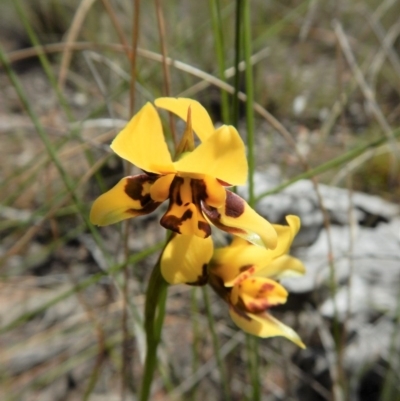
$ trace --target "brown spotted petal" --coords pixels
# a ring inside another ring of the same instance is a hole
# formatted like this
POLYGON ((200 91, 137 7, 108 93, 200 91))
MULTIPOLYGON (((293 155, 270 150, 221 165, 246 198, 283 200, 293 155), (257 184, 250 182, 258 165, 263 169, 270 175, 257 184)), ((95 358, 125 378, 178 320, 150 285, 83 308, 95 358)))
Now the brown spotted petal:
POLYGON ((262 312, 269 308, 286 302, 288 294, 284 287, 272 279, 261 277, 250 276, 235 284, 232 289, 231 298, 231 302, 235 305, 241 300, 246 311, 255 313, 262 312))
POLYGON ((126 177, 121 180, 110 190, 99 197, 93 204, 90 214, 90 221, 94 224, 100 226, 105 226, 130 218, 151 213, 161 204, 153 200, 150 195, 150 189, 154 182, 157 180, 158 176, 149 176, 145 174, 138 175, 126 177))
POLYGON ((202 238, 207 238, 211 233, 211 228, 209 224, 202 215, 200 203, 206 192, 203 180, 176 176, 172 182, 169 195, 170 203, 167 211, 160 221, 161 225, 166 228, 177 233, 185 235, 195 235, 202 238))
POLYGON ((226 197, 225 204, 219 208, 212 207, 203 202, 202 204, 203 212, 210 222, 220 229, 243 238, 255 244, 263 246, 269 249, 274 249, 277 244, 277 233, 271 224, 265 219, 253 210, 242 198, 230 191, 226 190, 226 197))

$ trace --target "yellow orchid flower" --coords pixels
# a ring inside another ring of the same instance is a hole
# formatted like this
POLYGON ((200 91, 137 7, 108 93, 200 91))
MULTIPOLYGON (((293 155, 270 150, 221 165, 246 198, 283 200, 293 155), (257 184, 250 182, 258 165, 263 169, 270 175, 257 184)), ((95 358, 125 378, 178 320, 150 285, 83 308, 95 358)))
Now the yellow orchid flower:
POLYGON ((169 208, 160 221, 162 226, 177 233, 207 238, 211 233, 210 222, 225 231, 272 249, 276 247, 277 235, 271 224, 255 212, 242 198, 225 188, 227 186, 244 184, 247 177, 247 163, 244 145, 235 127, 224 125, 216 130, 207 112, 197 101, 184 98, 160 98, 155 100, 156 106, 176 114, 187 123, 187 131, 195 131, 201 143, 193 151, 184 153, 179 160, 173 161, 164 138, 160 117, 152 104, 148 103, 138 112, 112 142, 111 147, 116 154, 140 168, 145 173, 134 176, 125 177, 110 190, 99 197, 93 204, 90 215, 91 222, 96 225, 103 226, 141 215, 151 213, 165 200, 169 199, 169 208))
POLYGON ((298 335, 289 327, 280 322, 267 312, 269 308, 286 302, 288 294, 284 287, 275 280, 284 277, 302 275, 306 271, 301 261, 287 254, 292 242, 300 227, 300 218, 291 215, 286 217, 289 226, 273 225, 278 234, 278 246, 273 250, 269 250, 250 243, 240 238, 235 238, 230 246, 215 250, 214 254, 209 266, 209 283, 214 289, 230 306, 230 315, 235 324, 248 333, 261 337, 284 336, 301 347, 306 348, 298 335))

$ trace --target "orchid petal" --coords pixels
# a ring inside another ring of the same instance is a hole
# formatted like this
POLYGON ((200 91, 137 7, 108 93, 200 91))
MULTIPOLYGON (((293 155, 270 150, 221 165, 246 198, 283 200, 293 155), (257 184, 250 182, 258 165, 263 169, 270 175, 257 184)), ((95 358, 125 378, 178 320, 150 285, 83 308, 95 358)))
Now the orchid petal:
POLYGON ((232 287, 239 275, 253 275, 256 269, 263 266, 270 260, 269 256, 270 252, 264 248, 253 244, 239 237, 235 237, 231 244, 229 246, 222 248, 217 248, 214 252, 212 260, 210 264, 210 268, 215 275, 221 278, 226 287, 232 287))
POLYGON ((204 176, 202 180, 205 186, 205 203, 210 206, 215 207, 220 207, 224 205, 226 198, 226 192, 225 188, 221 185, 217 179, 208 176, 204 176))
POLYGON ((167 175, 159 177, 154 183, 150 189, 150 193, 151 197, 154 201, 161 202, 165 201, 169 197, 170 187, 175 176, 175 174, 167 174, 167 175))
POLYGON ((259 276, 268 277, 276 279, 291 277, 296 277, 304 275, 306 269, 303 263, 298 259, 289 255, 282 255, 266 265, 262 268, 256 271, 255 275, 259 276))
POLYGON ((285 337, 293 342, 300 347, 304 349, 306 348, 304 344, 296 332, 267 313, 257 314, 242 314, 233 307, 230 310, 230 315, 235 324, 244 331, 250 334, 260 337, 265 338, 279 336, 285 337))
POLYGON ((111 145, 112 150, 119 156, 135 165, 144 171, 159 174, 166 174, 175 172, 171 157, 165 140, 160 119, 154 106, 149 103, 147 103, 130 121, 127 125, 117 136, 114 140, 111 145))
POLYGON ((275 281, 264 277, 256 277, 248 277, 242 281, 235 283, 231 293, 231 300, 232 304, 236 305, 240 298, 247 310, 254 313, 262 312, 270 307, 285 303, 287 299, 288 293, 284 287, 275 281))
POLYGON ((299 217, 294 215, 289 215, 285 217, 288 225, 273 225, 273 226, 277 233, 278 237, 278 243, 276 248, 272 251, 272 258, 276 258, 289 252, 289 250, 294 238, 298 232, 300 228, 301 222, 299 217))
POLYGON ((90 213, 90 221, 94 224, 100 226, 106 226, 120 221, 126 219, 150 213, 156 209, 161 204, 151 199, 150 194, 150 189, 156 178, 150 177, 144 174, 122 178, 118 184, 95 200, 90 213))
POLYGON ((193 174, 204 174, 218 179, 231 185, 242 185, 246 182, 248 170, 245 147, 241 137, 233 126, 228 126, 224 125, 214 132, 207 140, 202 143, 193 151, 178 161, 174 163, 176 170, 183 173, 193 174))
POLYGON ((203 212, 210 222, 220 229, 243 238, 257 245, 265 246, 266 248, 273 249, 277 246, 277 235, 275 230, 269 222, 257 213, 240 197, 232 192, 227 191, 227 195, 225 205, 219 208, 211 208, 203 204, 203 212))
POLYGON ((160 222, 162 226, 177 233, 187 235, 196 235, 203 238, 208 237, 211 233, 211 228, 209 224, 203 216, 199 203, 196 203, 196 197, 193 196, 193 190, 200 180, 193 180, 189 178, 175 177, 175 178, 170 187, 170 201, 168 209, 162 218, 160 222))
POLYGON ((175 235, 169 242, 163 252, 161 259, 161 272, 164 278, 168 283, 173 284, 185 283, 195 285, 204 285, 207 281, 207 265, 212 256, 213 248, 213 243, 211 237, 205 239, 190 235, 175 235))
POLYGON ((167 110, 179 116, 182 120, 187 121, 188 112, 189 106, 191 110, 191 115, 192 127, 194 131, 200 139, 202 141, 204 141, 214 133, 214 127, 211 119, 205 108, 198 102, 194 100, 186 98, 175 98, 163 97, 155 100, 155 105, 160 108, 167 110))

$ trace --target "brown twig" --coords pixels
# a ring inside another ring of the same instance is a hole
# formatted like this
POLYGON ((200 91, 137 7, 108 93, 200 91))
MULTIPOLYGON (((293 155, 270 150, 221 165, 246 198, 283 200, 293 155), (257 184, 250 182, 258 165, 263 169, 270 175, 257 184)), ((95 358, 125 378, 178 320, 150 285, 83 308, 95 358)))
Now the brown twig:
POLYGON ((110 0, 102 0, 104 6, 116 31, 118 37, 120 41, 124 48, 128 58, 130 61, 131 55, 131 49, 120 24, 112 7, 109 1, 110 0))
MULTIPOLYGON (((81 28, 84 22, 86 16, 93 4, 94 4, 95 0, 82 0, 75 14, 68 33, 67 35, 66 42, 67 44, 71 44, 75 42, 79 34, 81 28)), ((72 55, 71 49, 68 45, 64 50, 61 61, 59 77, 58 82, 59 88, 62 90, 64 86, 66 78, 68 68, 71 61, 72 55)))

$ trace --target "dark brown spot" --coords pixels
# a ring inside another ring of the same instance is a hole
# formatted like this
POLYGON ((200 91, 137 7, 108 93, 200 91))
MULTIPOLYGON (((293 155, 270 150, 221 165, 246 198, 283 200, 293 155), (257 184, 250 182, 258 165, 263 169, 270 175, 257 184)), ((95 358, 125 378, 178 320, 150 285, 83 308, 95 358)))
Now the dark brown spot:
POLYGON ((164 228, 169 229, 177 233, 181 233, 180 229, 180 225, 181 225, 183 221, 190 219, 193 215, 193 212, 189 209, 190 210, 186 210, 180 218, 176 216, 172 215, 165 214, 162 218, 160 222, 160 223, 164 228))
POLYGON ((226 191, 227 197, 226 195, 225 208, 225 214, 230 217, 234 218, 238 218, 240 216, 244 213, 245 205, 245 204, 244 200, 237 195, 230 191, 226 191))
POLYGON ((143 207, 143 208, 138 210, 136 209, 130 209, 126 210, 126 212, 132 214, 134 217, 139 216, 150 214, 152 212, 162 203, 158 202, 155 202, 151 200, 143 207))
POLYGON ((183 222, 184 221, 192 218, 193 214, 192 210, 189 209, 185 211, 180 220, 183 222))
POLYGON ((187 283, 186 284, 194 286, 203 286, 207 284, 209 275, 208 274, 207 264, 203 264, 202 269, 202 274, 199 276, 198 277, 196 281, 187 283))
POLYGON ((198 221, 198 229, 204 232, 205 232, 205 238, 209 237, 211 234, 211 229, 210 225, 206 222, 202 221, 198 221))
POLYGON ((215 207, 209 206, 202 202, 201 205, 203 213, 211 220, 214 222, 213 220, 220 219, 221 215, 215 207))
POLYGON ((170 198, 173 202, 179 206, 182 206, 183 202, 181 196, 180 189, 184 182, 184 178, 175 176, 172 183, 170 187, 170 198))
POLYGON ((160 223, 164 228, 165 228, 175 232, 179 234, 181 233, 180 230, 181 219, 178 218, 178 217, 171 215, 165 215, 161 218, 160 223))
POLYGON ((242 272, 249 270, 252 266, 250 263, 249 265, 245 265, 239 268, 239 271, 242 272))
POLYGON ((246 234, 246 231, 240 228, 227 226, 220 221, 221 215, 216 208, 209 206, 207 206, 203 201, 202 204, 202 211, 205 216, 210 220, 212 224, 223 231, 233 234, 246 234))
POLYGON ((230 306, 237 314, 243 318, 244 318, 249 321, 251 321, 252 320, 250 316, 248 316, 244 309, 241 307, 237 305, 233 305, 231 304, 230 306))
POLYGON ((136 201, 140 201, 142 207, 148 203, 152 201, 149 193, 143 193, 144 185, 149 183, 150 184, 154 183, 158 177, 150 177, 146 174, 136 175, 137 176, 128 177, 125 187, 125 193, 132 199, 136 201))
POLYGON ((192 200, 195 205, 199 207, 201 206, 201 202, 206 200, 207 196, 206 186, 204 181, 203 180, 195 179, 191 179, 190 186, 191 184, 192 196, 192 200))

